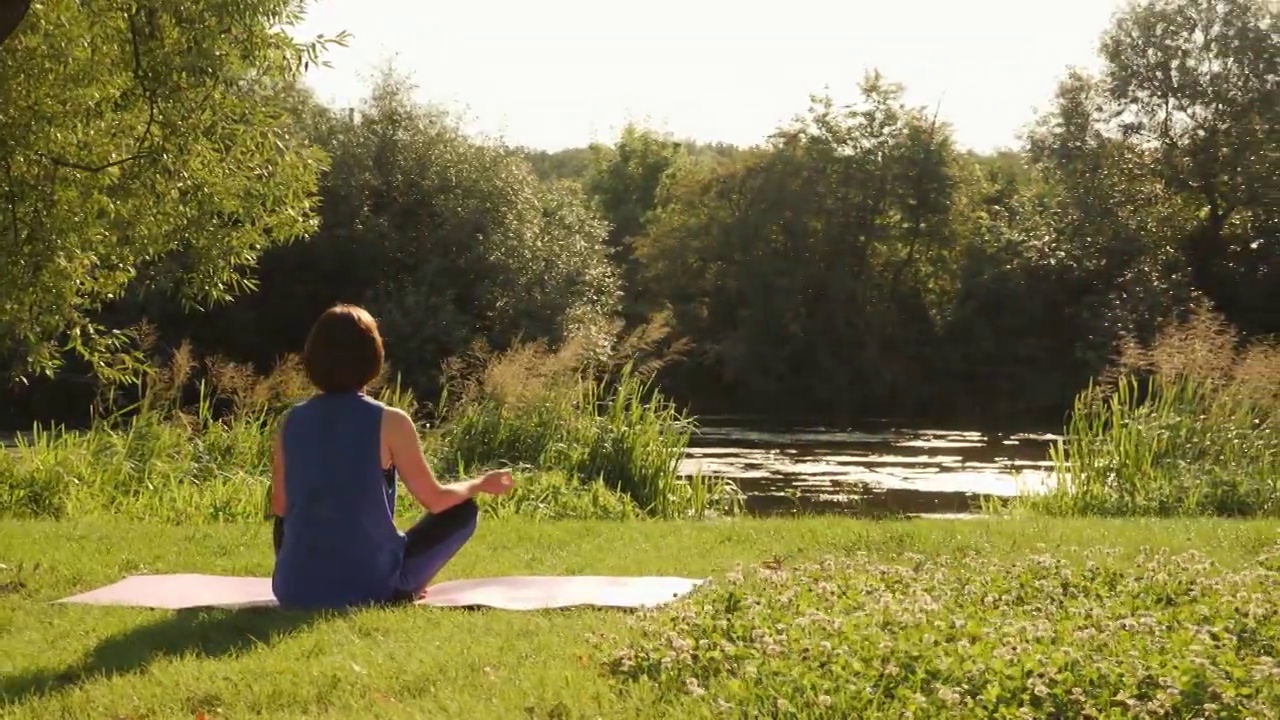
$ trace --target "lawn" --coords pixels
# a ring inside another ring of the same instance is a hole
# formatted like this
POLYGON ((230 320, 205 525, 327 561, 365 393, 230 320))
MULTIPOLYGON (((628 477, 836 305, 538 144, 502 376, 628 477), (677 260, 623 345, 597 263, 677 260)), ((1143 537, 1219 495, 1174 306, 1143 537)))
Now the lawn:
POLYGON ((532 613, 402 608, 317 617, 274 611, 175 612, 51 605, 48 601, 141 572, 270 573, 269 529, 266 524, 163 526, 116 520, 0 522, 0 664, 5 718, 544 718, 749 716, 834 717, 937 717, 943 705, 956 717, 1044 717, 1092 706, 1096 716, 1246 717, 1275 717, 1280 675, 1272 661, 1280 638, 1280 556, 1275 556, 1280 523, 1212 520, 1178 521, 991 520, 878 522, 817 518, 784 520, 577 522, 489 521, 447 572, 448 577, 508 574, 674 574, 712 577, 713 583, 684 602, 653 613, 577 610, 532 613))

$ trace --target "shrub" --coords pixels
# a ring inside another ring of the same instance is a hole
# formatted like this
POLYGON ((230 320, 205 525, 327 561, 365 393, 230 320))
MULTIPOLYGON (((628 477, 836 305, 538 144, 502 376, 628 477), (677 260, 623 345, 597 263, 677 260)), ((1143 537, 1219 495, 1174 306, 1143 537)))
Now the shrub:
POLYGON ((603 481, 583 482, 558 472, 522 474, 513 490, 505 496, 484 496, 478 499, 484 515, 501 518, 516 517, 531 520, 566 520, 571 519, 626 520, 644 517, 642 511, 628 495, 611 489, 603 481))
POLYGON ((1097 384, 1079 394, 1063 440, 1052 452, 1057 486, 1047 495, 1022 497, 1024 505, 1047 513, 1128 516, 1220 515, 1280 517, 1280 348, 1260 341, 1241 348, 1234 330, 1208 311, 1198 310, 1185 322, 1168 326, 1149 349, 1130 343, 1123 346, 1116 366, 1097 384))
MULTIPOLYGON (((694 424, 668 400, 651 388, 650 379, 660 360, 637 365, 635 358, 620 362, 600 362, 601 349, 580 336, 553 352, 541 344, 525 344, 495 355, 480 348, 449 366, 450 385, 441 404, 445 425, 441 435, 443 467, 456 470, 482 465, 526 465, 537 469, 558 471, 587 483, 598 481, 629 496, 647 514, 658 517, 703 516, 710 510, 736 512, 740 498, 735 487, 725 481, 703 477, 681 478, 679 470, 694 424)), ((622 356, 634 355, 634 345, 653 341, 653 329, 640 329, 624 342, 622 356)))

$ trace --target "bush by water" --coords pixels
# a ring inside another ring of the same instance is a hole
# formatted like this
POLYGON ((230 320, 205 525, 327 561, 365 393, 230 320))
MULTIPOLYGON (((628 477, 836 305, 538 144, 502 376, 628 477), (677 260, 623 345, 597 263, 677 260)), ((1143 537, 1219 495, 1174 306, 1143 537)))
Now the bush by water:
POLYGON ((1183 323, 1170 325, 1150 347, 1125 344, 1111 373, 1079 395, 1062 441, 1052 451, 1057 484, 1049 494, 1022 498, 1028 508, 1056 515, 1145 516, 1207 515, 1280 517, 1280 346, 1258 341, 1242 346, 1232 328, 1207 311, 1199 311, 1183 323))

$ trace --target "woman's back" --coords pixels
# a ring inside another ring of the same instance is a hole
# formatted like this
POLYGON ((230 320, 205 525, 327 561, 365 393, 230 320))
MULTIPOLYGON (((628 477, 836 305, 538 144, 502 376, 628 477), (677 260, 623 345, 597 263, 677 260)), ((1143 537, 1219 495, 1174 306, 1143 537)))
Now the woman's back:
POLYGON ((284 537, 273 575, 273 590, 281 604, 297 607, 343 607, 387 600, 394 594, 403 556, 404 538, 394 526, 395 484, 384 479, 381 434, 384 406, 360 393, 324 393, 292 407, 284 421, 281 441, 288 497, 284 522, 284 537))

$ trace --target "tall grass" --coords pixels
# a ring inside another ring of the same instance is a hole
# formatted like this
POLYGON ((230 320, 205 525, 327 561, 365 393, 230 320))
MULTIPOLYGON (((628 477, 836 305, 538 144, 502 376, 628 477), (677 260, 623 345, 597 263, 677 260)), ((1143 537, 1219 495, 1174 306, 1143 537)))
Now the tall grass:
MULTIPOLYGON (((603 518, 705 516, 710 509, 736 510, 732 486, 702 478, 680 479, 677 471, 692 429, 691 423, 640 377, 654 365, 583 364, 588 356, 599 359, 598 347, 578 342, 552 354, 535 345, 521 345, 503 354, 475 355, 451 364, 454 394, 441 400, 446 430, 424 435, 425 448, 443 479, 506 464, 524 467, 516 492, 507 497, 482 499, 488 514, 552 518, 603 518)), ((137 386, 109 388, 95 408, 94 420, 87 431, 39 427, 0 455, 0 517, 126 516, 167 523, 242 521, 263 518, 267 512, 271 437, 286 408, 313 393, 297 357, 287 357, 265 377, 248 367, 214 358, 200 364, 185 344, 151 369, 137 386)), ((377 399, 415 414, 418 403, 386 374, 370 391, 377 399)), ((400 511, 417 514, 413 501, 402 492, 400 511)))
POLYGON ((648 515, 662 517, 706 516, 710 512, 735 512, 741 509, 741 495, 730 482, 698 475, 683 478, 678 470, 695 427, 692 421, 651 386, 652 373, 662 361, 637 362, 638 347, 649 345, 662 333, 640 330, 625 339, 617 354, 626 359, 601 362, 595 347, 572 341, 553 352, 538 344, 521 345, 503 353, 475 352, 448 365, 446 393, 441 404, 446 423, 442 431, 443 467, 458 471, 475 465, 521 465, 543 470, 557 470, 587 482, 600 482, 629 496, 648 515))
POLYGON ((1184 322, 1168 326, 1150 347, 1126 342, 1112 371, 1078 396, 1063 439, 1052 452, 1057 484, 1047 495, 1023 497, 1021 503, 1036 510, 1061 515, 1144 516, 1216 515, 1280 517, 1280 347, 1259 341, 1242 348, 1234 329, 1203 308, 1184 322))
MULTIPOLYGON (((121 515, 163 522, 230 521, 262 518, 267 509, 271 437, 283 410, 313 392, 296 357, 286 357, 268 376, 259 376, 249 367, 215 358, 199 364, 188 345, 182 345, 165 361, 157 362, 135 386, 106 388, 87 431, 37 427, 0 456, 0 516, 57 518, 98 514, 121 515)), ((374 392, 383 401, 410 411, 416 407, 413 397, 396 383, 380 382, 374 392)))

